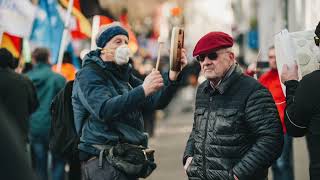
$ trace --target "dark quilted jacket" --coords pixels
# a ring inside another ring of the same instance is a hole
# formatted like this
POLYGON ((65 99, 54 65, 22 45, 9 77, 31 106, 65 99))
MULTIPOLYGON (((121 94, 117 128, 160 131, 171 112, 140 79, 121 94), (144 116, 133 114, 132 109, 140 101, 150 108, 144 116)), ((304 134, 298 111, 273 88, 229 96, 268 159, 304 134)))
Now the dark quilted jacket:
POLYGON ((197 90, 196 107, 192 132, 187 143, 183 159, 184 163, 188 157, 192 156, 193 159, 187 171, 190 180, 232 180, 234 174, 241 180, 261 180, 267 178, 268 168, 281 154, 283 142, 282 129, 277 110, 273 99, 269 91, 252 78, 243 75, 240 68, 237 66, 230 76, 226 79, 214 90, 207 81, 201 84, 197 90))

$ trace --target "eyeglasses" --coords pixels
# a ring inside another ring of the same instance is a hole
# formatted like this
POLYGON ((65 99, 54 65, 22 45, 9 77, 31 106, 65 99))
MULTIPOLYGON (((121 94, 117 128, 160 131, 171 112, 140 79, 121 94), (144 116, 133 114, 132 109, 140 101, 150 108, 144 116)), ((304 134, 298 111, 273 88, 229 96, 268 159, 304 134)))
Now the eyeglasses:
POLYGON ((229 51, 223 51, 225 52, 216 53, 218 52, 213 52, 206 54, 198 55, 196 58, 198 62, 203 62, 205 59, 205 57, 208 57, 209 60, 213 61, 217 60, 218 55, 221 54, 231 52, 229 51))

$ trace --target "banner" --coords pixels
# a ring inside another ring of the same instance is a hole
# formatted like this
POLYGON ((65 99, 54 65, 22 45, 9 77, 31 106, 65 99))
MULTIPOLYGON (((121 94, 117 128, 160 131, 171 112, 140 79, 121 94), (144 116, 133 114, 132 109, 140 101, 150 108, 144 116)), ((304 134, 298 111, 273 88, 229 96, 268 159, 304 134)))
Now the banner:
POLYGON ((23 37, 29 37, 31 33, 33 23, 37 12, 37 8, 28 0, 0 0, 0 20, 1 24, 0 25, 2 30, 16 36, 23 37))
POLYGON ((58 59, 59 49, 63 31, 64 29, 64 24, 57 9, 58 3, 54 0, 39 0, 39 4, 40 12, 38 16, 36 18, 33 26, 33 30, 30 38, 30 42, 32 47, 38 47, 40 46, 49 48, 51 53, 51 63, 56 63, 58 59))

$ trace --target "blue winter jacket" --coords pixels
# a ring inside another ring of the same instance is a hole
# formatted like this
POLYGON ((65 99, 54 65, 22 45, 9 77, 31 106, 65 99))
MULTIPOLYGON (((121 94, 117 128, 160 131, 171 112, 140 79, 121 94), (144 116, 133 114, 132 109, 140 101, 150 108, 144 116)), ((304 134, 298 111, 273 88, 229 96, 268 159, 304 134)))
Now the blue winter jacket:
POLYGON ((127 65, 119 66, 112 62, 104 62, 100 57, 100 51, 92 51, 85 56, 82 69, 77 73, 73 89, 72 102, 74 113, 75 125, 78 133, 81 133, 79 148, 80 150, 91 154, 98 155, 99 151, 91 145, 102 145, 104 144, 113 145, 120 142, 147 146, 147 135, 144 134, 142 110, 146 109, 159 109, 163 108, 169 103, 177 89, 178 83, 169 80, 168 75, 164 76, 164 87, 159 91, 151 96, 145 97, 144 91, 142 85, 143 82, 131 74, 131 65, 127 65), (91 63, 96 63, 106 74, 107 78, 101 76, 91 67, 87 65, 91 63))

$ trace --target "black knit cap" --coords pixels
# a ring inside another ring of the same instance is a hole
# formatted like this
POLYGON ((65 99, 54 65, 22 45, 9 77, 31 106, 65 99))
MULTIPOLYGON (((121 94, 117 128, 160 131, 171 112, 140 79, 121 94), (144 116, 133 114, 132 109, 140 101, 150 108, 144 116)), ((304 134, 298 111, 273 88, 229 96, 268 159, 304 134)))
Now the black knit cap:
POLYGON ((127 30, 122 27, 119 23, 116 22, 109 25, 102 27, 101 27, 100 31, 104 31, 99 33, 96 39, 96 43, 97 47, 103 48, 106 44, 108 42, 115 36, 120 35, 124 35, 128 37, 129 39, 129 36, 127 30))

